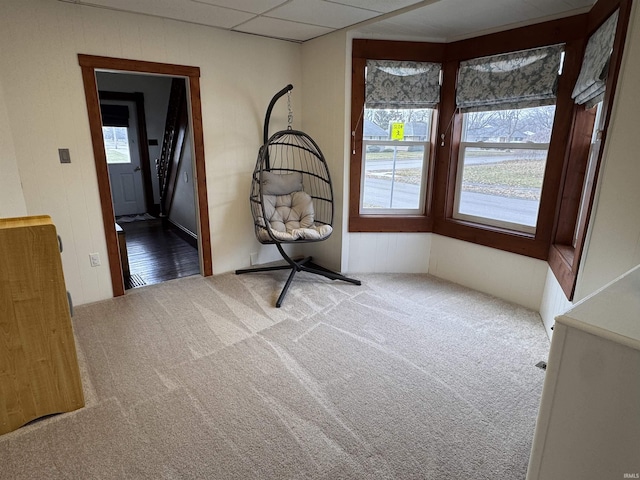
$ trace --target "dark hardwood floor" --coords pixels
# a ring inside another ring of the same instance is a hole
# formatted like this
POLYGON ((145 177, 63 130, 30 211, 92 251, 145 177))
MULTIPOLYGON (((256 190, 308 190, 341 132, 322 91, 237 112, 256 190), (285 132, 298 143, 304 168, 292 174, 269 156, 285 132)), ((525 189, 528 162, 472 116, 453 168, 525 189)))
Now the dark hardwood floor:
POLYGON ((178 233, 176 227, 169 226, 164 227, 161 219, 118 223, 125 231, 128 261, 131 275, 129 279, 125 278, 125 289, 158 283, 177 278, 199 274, 200 270, 198 251, 178 233))

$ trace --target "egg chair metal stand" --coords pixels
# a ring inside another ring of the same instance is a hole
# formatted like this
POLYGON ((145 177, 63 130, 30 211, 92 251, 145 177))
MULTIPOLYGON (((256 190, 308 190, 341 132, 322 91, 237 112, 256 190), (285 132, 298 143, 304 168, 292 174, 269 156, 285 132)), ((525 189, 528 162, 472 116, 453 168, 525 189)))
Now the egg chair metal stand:
POLYGON ((339 280, 361 286, 360 281, 325 268, 314 263, 310 255, 296 260, 285 251, 284 245, 311 243, 327 240, 333 231, 334 201, 332 184, 326 160, 316 142, 306 133, 291 128, 292 118, 290 103, 290 92, 294 87, 288 84, 273 97, 267 109, 264 126, 263 143, 259 150, 255 168, 252 177, 250 200, 256 238, 261 244, 274 244, 286 263, 280 265, 260 266, 236 270, 236 274, 291 270, 276 303, 276 308, 281 306, 295 276, 299 272, 305 272, 325 277, 332 280, 339 280), (269 135, 269 121, 274 106, 279 99, 289 93, 289 106, 288 128, 269 135))

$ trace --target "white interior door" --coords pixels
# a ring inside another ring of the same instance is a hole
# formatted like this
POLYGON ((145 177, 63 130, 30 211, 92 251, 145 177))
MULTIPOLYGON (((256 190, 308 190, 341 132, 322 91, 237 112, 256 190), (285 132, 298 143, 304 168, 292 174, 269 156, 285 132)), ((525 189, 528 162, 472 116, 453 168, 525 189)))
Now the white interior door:
POLYGON ((128 126, 103 126, 103 135, 108 166, 114 210, 116 216, 139 214, 146 213, 143 181, 141 171, 139 149, 139 141, 137 125, 136 107, 134 102, 118 101, 109 101, 103 100, 100 104, 105 104, 127 106, 129 113, 128 126))

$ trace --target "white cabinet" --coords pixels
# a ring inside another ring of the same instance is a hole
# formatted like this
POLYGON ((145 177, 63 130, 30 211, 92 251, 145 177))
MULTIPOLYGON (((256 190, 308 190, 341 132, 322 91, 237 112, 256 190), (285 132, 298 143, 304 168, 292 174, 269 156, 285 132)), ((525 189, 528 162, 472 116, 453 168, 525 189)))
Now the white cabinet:
POLYGON ((573 478, 583 480, 596 480, 640 478, 640 266, 579 303, 567 313, 556 318, 544 386, 527 476, 527 480, 563 480, 573 478))

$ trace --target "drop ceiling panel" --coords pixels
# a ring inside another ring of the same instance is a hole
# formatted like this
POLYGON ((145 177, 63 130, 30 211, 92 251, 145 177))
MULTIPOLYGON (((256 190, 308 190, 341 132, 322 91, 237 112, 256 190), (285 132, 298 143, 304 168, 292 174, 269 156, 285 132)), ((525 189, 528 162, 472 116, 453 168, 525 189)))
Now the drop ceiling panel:
POLYGON ((192 1, 188 0, 89 0, 76 2, 85 5, 98 6, 135 13, 139 13, 207 25, 222 28, 230 28, 252 18, 252 14, 192 1))
POLYGON ((312 25, 302 24, 285 20, 263 17, 257 17, 232 29, 236 31, 278 38, 298 41, 302 41, 317 37, 333 31, 333 29, 325 27, 312 25))
POLYGON ((387 13, 413 5, 422 2, 414 0, 326 0, 333 3, 371 10, 380 13, 387 13))
POLYGON ((261 14, 279 6, 287 3, 287 0, 192 0, 193 2, 206 4, 233 9, 256 14, 261 14))
POLYGON ((291 0, 291 1, 267 13, 265 16, 309 24, 323 26, 337 29, 349 26, 375 17, 380 14, 370 10, 366 10, 319 0, 291 0))
POLYGON ((442 0, 436 3, 355 29, 360 35, 393 38, 408 37, 425 40, 451 41, 496 30, 509 28, 509 26, 530 23, 551 17, 577 13, 581 9, 588 9, 595 0, 476 0, 472 2, 465 0, 442 0))
POLYGON ((336 29, 352 26, 355 34, 362 37, 432 41, 452 41, 554 18, 588 11, 596 0, 348 0, 59 0, 61 1, 168 18, 264 36, 302 42, 330 32, 336 29), (410 11, 393 16, 393 12, 406 8, 410 11), (376 21, 376 16, 385 14, 386 19, 376 21))

